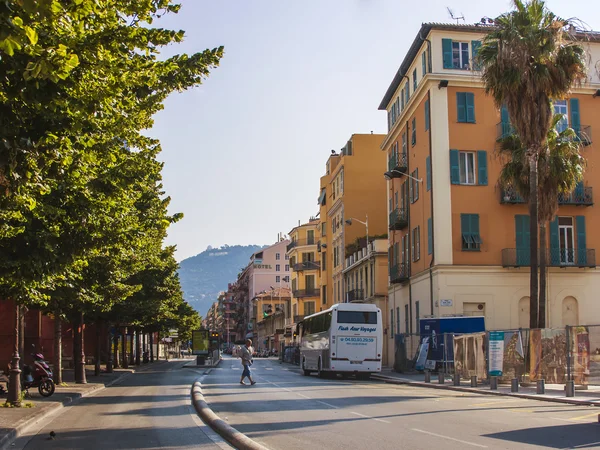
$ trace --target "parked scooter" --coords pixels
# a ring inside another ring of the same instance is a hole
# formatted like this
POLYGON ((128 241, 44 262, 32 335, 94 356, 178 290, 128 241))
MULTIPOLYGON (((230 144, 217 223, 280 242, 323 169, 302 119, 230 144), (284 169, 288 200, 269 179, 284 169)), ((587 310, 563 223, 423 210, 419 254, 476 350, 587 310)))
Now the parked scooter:
POLYGON ((33 353, 34 363, 33 367, 24 364, 21 375, 21 390, 28 392, 29 389, 37 387, 40 394, 44 397, 50 397, 55 391, 55 384, 53 380, 53 375, 52 371, 46 362, 42 353, 33 353))

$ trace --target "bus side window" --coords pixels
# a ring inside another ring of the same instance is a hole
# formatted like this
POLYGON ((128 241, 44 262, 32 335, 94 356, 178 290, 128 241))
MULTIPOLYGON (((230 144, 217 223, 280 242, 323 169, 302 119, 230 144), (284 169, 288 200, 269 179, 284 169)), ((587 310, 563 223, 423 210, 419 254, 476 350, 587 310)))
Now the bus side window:
POLYGON ((332 317, 331 313, 329 313, 324 315, 324 331, 330 330, 332 317))

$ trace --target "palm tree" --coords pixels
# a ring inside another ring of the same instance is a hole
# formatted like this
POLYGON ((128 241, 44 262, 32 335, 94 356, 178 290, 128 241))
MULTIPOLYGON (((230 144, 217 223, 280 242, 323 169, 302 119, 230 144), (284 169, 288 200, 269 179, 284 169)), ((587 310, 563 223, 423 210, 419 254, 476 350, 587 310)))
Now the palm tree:
POLYGON ((498 107, 506 106, 512 124, 524 148, 529 167, 529 198, 531 247, 530 252, 530 328, 539 327, 538 307, 538 158, 544 151, 553 116, 552 100, 566 97, 572 86, 586 77, 586 67, 583 47, 574 40, 567 31, 570 21, 558 17, 546 8, 544 0, 535 0, 525 3, 520 0, 513 0, 515 9, 496 18, 495 25, 484 39, 478 53, 478 62, 482 69, 482 77, 486 92, 492 95, 498 107))
MULTIPOLYGON (((557 132, 557 124, 563 119, 563 114, 555 114, 551 124, 551 128, 547 136, 547 146, 538 157, 538 222, 541 251, 539 255, 539 318, 538 326, 545 329, 546 307, 546 235, 547 223, 551 221, 557 212, 559 206, 558 199, 560 195, 571 194, 582 179, 585 166, 585 161, 580 152, 582 145, 575 132, 572 128, 568 128, 561 132, 557 132)), ((504 189, 511 189, 520 195, 524 200, 528 201, 530 193, 529 188, 529 166, 525 148, 516 134, 511 134, 500 141, 499 153, 506 161, 499 176, 498 185, 504 189)))

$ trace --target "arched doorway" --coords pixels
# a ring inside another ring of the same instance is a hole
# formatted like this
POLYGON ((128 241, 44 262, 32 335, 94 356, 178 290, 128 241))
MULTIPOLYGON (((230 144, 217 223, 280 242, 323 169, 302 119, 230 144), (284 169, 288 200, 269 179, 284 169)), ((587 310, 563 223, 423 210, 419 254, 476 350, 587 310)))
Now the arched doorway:
POLYGON ((530 324, 530 297, 522 297, 519 301, 518 308, 518 312, 519 328, 529 328, 530 324))
POLYGON ((564 298, 562 304, 562 318, 563 326, 573 326, 579 324, 578 302, 573 296, 569 296, 564 298))

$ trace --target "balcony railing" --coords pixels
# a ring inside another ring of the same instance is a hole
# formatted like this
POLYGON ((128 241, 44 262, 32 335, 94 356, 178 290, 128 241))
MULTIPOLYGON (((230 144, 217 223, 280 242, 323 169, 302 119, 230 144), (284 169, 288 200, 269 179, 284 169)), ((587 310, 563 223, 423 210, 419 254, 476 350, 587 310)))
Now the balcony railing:
POLYGON ((392 178, 400 177, 402 175, 399 173, 406 173, 408 165, 407 160, 407 154, 402 152, 392 152, 392 153, 388 160, 388 171, 396 171, 392 173, 392 178))
POLYGON ((583 187, 582 185, 578 185, 574 191, 570 194, 559 194, 558 203, 564 205, 580 205, 589 206, 593 205, 593 196, 592 187, 583 187))
POLYGON ((296 247, 303 246, 312 245, 316 245, 316 240, 313 238, 309 239, 302 239, 293 241, 288 244, 286 248, 288 252, 294 248, 296 247))
MULTIPOLYGON (((593 205, 593 191, 592 187, 583 187, 582 185, 577 187, 571 194, 559 194, 558 199, 559 205, 566 205, 589 206, 593 205)), ((505 204, 521 204, 526 202, 521 195, 512 189, 502 189, 500 193, 500 203, 505 204)))
POLYGON ((363 301, 365 298, 363 289, 355 289, 348 292, 347 291, 346 297, 346 301, 348 302, 363 301))
MULTIPOLYGON (((546 250, 546 262, 548 267, 596 267, 595 249, 561 248, 551 248, 546 250)), ((526 267, 530 265, 530 248, 502 249, 502 267, 526 267)))
POLYGON ((390 213, 389 218, 389 230, 399 230, 403 229, 408 226, 408 219, 407 210, 404 208, 396 208, 390 213))
POLYGON ((407 281, 409 277, 408 265, 403 263, 402 263, 391 266, 389 273, 391 283, 401 283, 407 281))
POLYGON ((293 266, 293 270, 296 271, 314 270, 318 270, 320 267, 320 262, 316 261, 306 261, 308 262, 303 262, 294 264, 293 266))
POLYGON ((318 297, 320 294, 319 290, 315 288, 310 288, 308 289, 302 289, 294 290, 292 295, 296 298, 313 297, 318 297))

